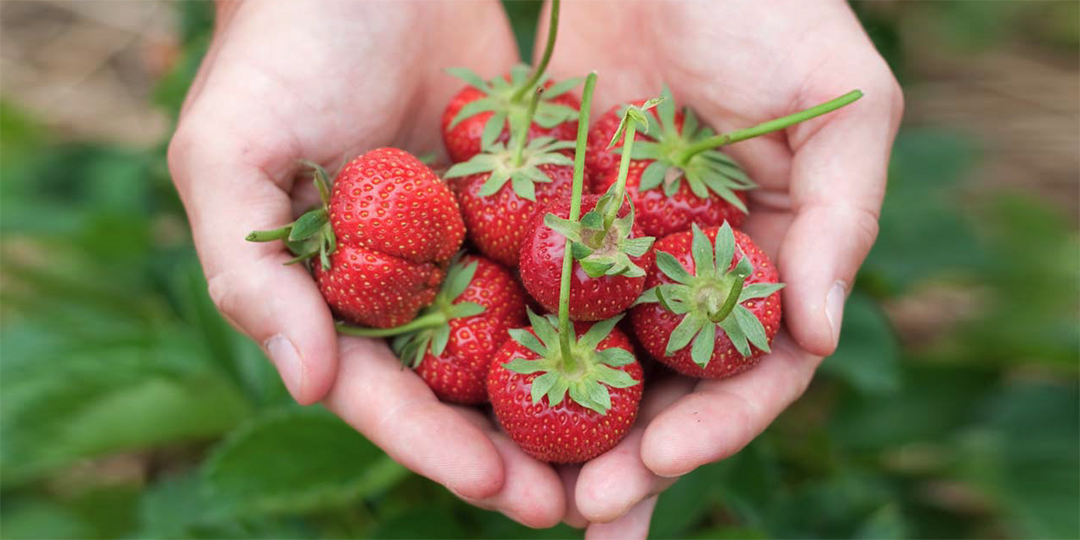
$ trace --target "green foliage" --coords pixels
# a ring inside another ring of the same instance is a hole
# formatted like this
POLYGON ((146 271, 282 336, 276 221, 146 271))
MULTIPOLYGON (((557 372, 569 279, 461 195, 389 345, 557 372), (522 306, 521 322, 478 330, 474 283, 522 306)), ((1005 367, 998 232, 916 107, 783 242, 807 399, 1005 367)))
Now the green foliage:
MULTIPOLYGON (((346 424, 322 410, 295 407, 260 348, 224 322, 209 299, 180 204, 167 177, 163 140, 144 148, 65 142, 9 101, 0 100, 0 490, 0 536, 7 538, 563 538, 581 536, 566 526, 537 531, 461 501, 441 487, 404 470, 346 424)), ((896 145, 879 238, 847 305, 840 347, 823 365, 807 394, 744 451, 684 477, 660 497, 650 533, 655 537, 722 538, 1080 537, 1080 392, 1078 388, 1080 238, 1074 220, 1034 195, 983 188, 972 174, 982 155, 977 142, 941 129, 904 129, 896 145), (892 308, 919 295, 929 283, 972 297, 975 308, 933 328, 933 340, 907 330, 892 308)), ((1075 3, 988 4, 907 3, 895 8, 856 3, 874 41, 906 82, 906 25, 929 21, 928 35, 955 33, 943 42, 971 50, 1024 28, 1039 28, 1043 47, 1076 46, 1075 3)), ((209 2, 178 2, 183 47, 174 69, 162 79, 152 99, 174 116, 208 43, 212 6, 209 2)), ((522 50, 531 49, 538 2, 507 2, 522 50)))

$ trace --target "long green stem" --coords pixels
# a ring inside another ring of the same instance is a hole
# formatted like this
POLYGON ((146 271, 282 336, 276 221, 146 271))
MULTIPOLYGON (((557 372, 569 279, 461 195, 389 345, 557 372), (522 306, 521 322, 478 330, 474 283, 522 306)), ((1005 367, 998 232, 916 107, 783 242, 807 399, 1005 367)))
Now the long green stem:
POLYGON ((536 67, 525 85, 515 91, 511 98, 512 103, 519 102, 527 91, 534 85, 538 83, 550 61, 555 43, 557 32, 560 7, 560 0, 552 0, 547 40, 543 54, 540 62, 536 67))
POLYGON ((725 319, 731 312, 737 304, 742 291, 746 276, 741 275, 737 275, 735 280, 730 288, 724 303, 717 312, 710 314, 710 319, 714 322, 719 322, 725 319))
POLYGON ((530 100, 525 117, 519 126, 517 126, 517 133, 514 134, 514 145, 511 163, 512 167, 516 168, 521 166, 523 152, 527 142, 528 132, 536 111, 543 89, 538 88, 530 100))
MULTIPOLYGON (((592 96, 597 77, 596 72, 591 72, 586 78, 580 107, 578 129, 575 152, 571 205, 569 219, 576 222, 580 217, 583 188, 584 164, 589 126, 589 119, 592 96)), ((558 311, 560 342, 564 370, 569 373, 575 371, 576 363, 571 350, 571 340, 575 335, 569 319, 569 309, 572 268, 572 257, 571 242, 568 238, 564 245, 564 253, 560 286, 559 307, 558 311)))
POLYGON ((254 231, 248 234, 245 239, 252 242, 266 242, 285 239, 289 237, 293 224, 290 224, 276 229, 259 231, 254 231))
POLYGON ((608 230, 617 217, 620 208, 625 195, 625 187, 634 141, 636 137, 636 122, 628 117, 626 124, 623 140, 622 152, 616 184, 614 193, 616 197, 613 205, 608 207, 604 216, 604 231, 608 230))
POLYGON ((389 328, 365 328, 350 326, 340 322, 336 326, 338 333, 354 336, 365 337, 383 337, 394 336, 421 329, 436 327, 447 322, 447 315, 440 311, 420 317, 400 326, 389 328))
POLYGON ((776 131, 781 130, 796 124, 839 109, 861 98, 864 94, 859 90, 854 90, 844 95, 829 101, 793 114, 765 122, 752 127, 714 136, 703 140, 688 147, 677 158, 677 163, 684 163, 698 153, 724 145, 738 142, 776 131))

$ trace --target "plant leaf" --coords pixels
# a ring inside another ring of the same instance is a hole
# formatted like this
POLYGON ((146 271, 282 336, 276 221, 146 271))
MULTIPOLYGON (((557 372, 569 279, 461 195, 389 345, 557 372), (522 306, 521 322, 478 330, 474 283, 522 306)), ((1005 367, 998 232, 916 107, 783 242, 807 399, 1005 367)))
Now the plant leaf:
POLYGON ((664 179, 666 172, 670 165, 660 160, 656 160, 649 164, 642 172, 638 190, 641 191, 646 191, 660 186, 664 179))
POLYGON ((740 305, 736 305, 733 311, 734 318, 739 327, 750 342, 759 349, 767 353, 771 352, 765 330, 759 319, 745 307, 740 305))
POLYGON ((466 68, 460 67, 450 67, 445 70, 448 74, 461 80, 473 87, 487 94, 491 93, 491 87, 476 73, 466 68))
POLYGON ((669 356, 673 353, 687 346, 693 338, 707 321, 705 317, 696 312, 689 312, 683 318, 670 335, 664 354, 669 356))
POLYGON ((532 404, 536 404, 556 385, 561 375, 555 371, 550 371, 533 379, 530 392, 531 392, 532 404))
POLYGON ((693 277, 674 256, 667 252, 658 250, 656 253, 656 265, 666 276, 679 283, 688 284, 693 280, 693 277))
POLYGON ((708 364, 714 352, 716 325, 708 320, 703 326, 694 339, 691 351, 691 358, 700 367, 705 368, 708 364))

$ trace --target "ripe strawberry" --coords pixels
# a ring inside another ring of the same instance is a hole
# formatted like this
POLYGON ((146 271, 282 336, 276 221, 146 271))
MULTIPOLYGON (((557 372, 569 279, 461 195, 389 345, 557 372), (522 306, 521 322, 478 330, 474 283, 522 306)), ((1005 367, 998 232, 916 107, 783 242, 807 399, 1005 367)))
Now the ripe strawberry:
POLYGON ((670 235, 656 243, 656 263, 650 268, 646 284, 648 288, 631 312, 631 321, 638 339, 649 354, 683 374, 695 377, 720 379, 737 374, 755 365, 763 354, 770 352, 770 344, 780 327, 781 314, 779 274, 772 261, 744 234, 725 225, 702 230, 694 224, 692 230, 670 235))
MULTIPOLYGON (((468 160, 495 142, 508 142, 512 127, 524 115, 528 105, 528 92, 514 100, 515 93, 526 83, 527 71, 526 66, 517 66, 509 76, 485 81, 469 70, 453 69, 449 72, 470 84, 453 97, 443 114, 441 125, 444 142, 451 160, 456 163, 468 160)), ((580 79, 569 79, 556 84, 549 81, 542 84, 545 91, 533 122, 529 124, 528 138, 551 137, 557 140, 574 140, 577 132, 576 114, 580 107, 578 99, 568 91, 580 83, 580 79)))
POLYGON ((380 148, 355 158, 338 173, 331 191, 327 186, 325 171, 315 165, 315 181, 323 200, 323 206, 305 214, 292 224, 272 231, 255 232, 247 237, 252 241, 283 240, 298 255, 294 262, 318 256, 321 263, 313 265, 313 273, 323 295, 336 316, 350 323, 378 327, 393 327, 412 320, 420 309, 432 302, 444 277, 447 264, 464 239, 465 230, 456 201, 445 183, 411 154, 394 148, 380 148))
POLYGON ((487 401, 486 380, 491 358, 509 337, 508 330, 525 325, 525 293, 510 273, 497 264, 485 258, 469 255, 452 264, 434 302, 415 319, 401 326, 387 329, 339 327, 340 333, 369 337, 394 337, 392 347, 405 364, 413 368, 440 399, 465 404, 478 404, 487 401))
POLYGON ((628 432, 636 417, 642 393, 642 370, 632 353, 632 347, 626 335, 614 328, 618 317, 593 324, 575 323, 570 346, 575 365, 567 366, 561 355, 557 324, 553 316, 541 317, 529 311, 532 328, 511 330, 511 337, 492 359, 487 386, 494 413, 505 431, 525 452, 539 460, 555 463, 578 463, 590 460, 615 446, 628 432))
POLYGON ((513 152, 500 143, 491 146, 486 153, 478 154, 469 161, 454 166, 445 175, 458 200, 470 240, 482 254, 510 268, 517 267, 522 245, 534 216, 551 202, 569 199, 573 172, 571 160, 560 152, 573 143, 553 140, 547 137, 532 140, 521 152, 520 166, 513 166, 513 152))
MULTIPOLYGON (((575 262, 571 279, 569 313, 571 320, 592 321, 610 318, 626 310, 640 296, 645 284, 645 269, 652 265, 653 255, 650 249, 652 238, 647 238, 635 224, 633 210, 624 202, 612 227, 606 234, 602 227, 590 228, 584 225, 589 219, 582 219, 582 224, 571 224, 567 219, 570 213, 570 200, 562 200, 551 205, 543 212, 537 212, 521 250, 520 269, 522 281, 529 293, 549 312, 555 312, 558 306, 565 244, 568 236, 592 252, 575 262), (553 228, 544 223, 551 220, 550 214, 563 219, 552 222, 553 228), (606 273, 616 265, 620 265, 611 276, 606 273)), ((602 198, 598 195, 587 195, 581 201, 581 211, 588 212, 594 210, 602 198)), ((594 220, 602 222, 603 207, 594 220)))
MULTIPOLYGON (((691 222, 706 226, 721 225, 725 220, 738 227, 747 212, 745 191, 756 187, 731 158, 713 148, 693 150, 691 146, 715 135, 710 128, 700 127, 696 115, 688 107, 677 112, 669 90, 665 87, 661 95, 663 99, 650 117, 649 135, 639 134, 626 182, 626 190, 639 213, 638 222, 645 234, 659 237, 689 229, 691 222)), ((605 191, 617 182, 620 149, 606 146, 617 130, 624 105, 613 107, 596 121, 590 132, 587 164, 592 191, 598 193, 605 191)))

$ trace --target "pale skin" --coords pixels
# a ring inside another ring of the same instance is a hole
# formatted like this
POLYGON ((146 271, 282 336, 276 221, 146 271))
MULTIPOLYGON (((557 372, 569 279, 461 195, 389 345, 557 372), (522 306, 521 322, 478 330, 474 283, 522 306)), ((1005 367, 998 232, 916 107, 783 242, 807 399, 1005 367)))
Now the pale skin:
POLYGON ((672 376, 649 387, 636 428, 616 448, 580 467, 552 467, 527 457, 480 411, 440 403, 417 376, 404 370, 382 342, 335 336, 332 317, 309 274, 300 266, 281 266, 290 256, 279 244, 245 243, 246 233, 287 223, 314 198, 308 183, 298 181, 298 159, 312 159, 332 169, 367 149, 389 145, 420 153, 440 148, 438 116, 462 83, 442 73, 443 67, 461 65, 493 78, 518 61, 508 23, 498 3, 480 0, 449 2, 221 3, 214 41, 188 97, 169 152, 170 168, 187 211, 213 300, 228 320, 263 346, 296 400, 305 405, 320 401, 405 466, 445 486, 472 504, 496 510, 531 527, 549 527, 561 521, 586 529, 588 538, 644 538, 658 494, 679 476, 739 451, 805 390, 819 362, 835 348, 847 292, 876 235, 889 152, 903 109, 899 86, 846 5, 838 0, 731 2, 617 2, 565 0, 551 71, 556 78, 599 71, 594 116, 614 103, 656 96, 665 81, 680 104, 690 105, 718 131, 740 128, 797 111, 859 87, 866 97, 845 109, 776 134, 726 147, 762 187, 751 195, 751 215, 744 228, 778 264, 784 281, 784 327, 766 358, 754 370, 725 381, 699 381, 672 376))

